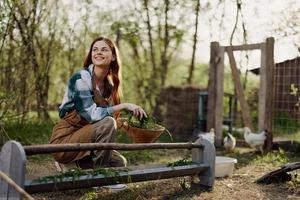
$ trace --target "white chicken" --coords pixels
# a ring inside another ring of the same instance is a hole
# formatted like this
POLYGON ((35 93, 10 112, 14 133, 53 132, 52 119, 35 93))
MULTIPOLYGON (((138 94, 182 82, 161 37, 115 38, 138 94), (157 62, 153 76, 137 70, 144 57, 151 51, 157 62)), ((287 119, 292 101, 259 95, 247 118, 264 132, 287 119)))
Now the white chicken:
POLYGON ((223 140, 224 147, 227 152, 231 151, 235 148, 236 144, 236 140, 233 135, 232 135, 228 132, 224 139, 223 140))
POLYGON ((265 141, 267 137, 267 130, 265 130, 260 133, 252 133, 249 127, 244 127, 244 138, 247 143, 253 148, 255 148, 261 152, 263 155, 263 146, 265 141))
POLYGON ((212 128, 211 127, 210 132, 200 132, 198 135, 198 137, 203 137, 201 138, 206 139, 213 144, 214 144, 215 136, 214 129, 212 128))

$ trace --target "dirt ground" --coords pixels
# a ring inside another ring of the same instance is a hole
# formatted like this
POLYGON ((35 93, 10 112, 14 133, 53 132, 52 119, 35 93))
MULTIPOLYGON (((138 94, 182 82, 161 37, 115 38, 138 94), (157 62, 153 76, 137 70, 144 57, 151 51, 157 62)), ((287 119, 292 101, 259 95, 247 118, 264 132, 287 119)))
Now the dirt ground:
MULTIPOLYGON (((51 193, 38 194, 32 195, 36 199, 54 199, 63 199, 67 200, 86 199, 84 200, 97 199, 112 200, 116 199, 125 200, 143 200, 150 199, 154 200, 159 199, 187 199, 220 199, 224 200, 239 199, 245 199, 249 200, 256 199, 266 200, 268 199, 273 200, 296 199, 300 200, 300 177, 296 174, 300 175, 300 170, 292 172, 293 180, 285 183, 277 183, 266 185, 256 184, 254 181, 266 173, 278 168, 279 166, 271 162, 252 162, 258 156, 253 150, 247 149, 239 149, 236 153, 229 155, 238 159, 233 175, 230 177, 216 179, 213 191, 209 192, 194 188, 190 188, 189 186, 187 177, 183 178, 183 177, 169 179, 128 184, 128 188, 126 190, 116 193, 106 189, 85 189, 51 193)), ((42 165, 35 162, 28 162, 27 173, 31 178, 55 172, 55 169, 52 161, 46 160, 42 165)), ((180 157, 180 152, 176 155, 180 157)), ((170 157, 165 157, 165 159, 170 159, 170 157)), ((178 159, 174 155, 173 158, 178 159)), ((150 162, 149 165, 154 163, 150 162)))

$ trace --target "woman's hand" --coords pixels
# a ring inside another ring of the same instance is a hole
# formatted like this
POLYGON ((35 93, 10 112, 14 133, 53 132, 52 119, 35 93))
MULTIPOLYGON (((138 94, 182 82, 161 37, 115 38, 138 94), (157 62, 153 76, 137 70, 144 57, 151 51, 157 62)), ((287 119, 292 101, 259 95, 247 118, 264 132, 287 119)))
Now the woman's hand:
POLYGON ((141 120, 143 117, 147 117, 147 115, 145 111, 139 106, 131 103, 125 103, 125 109, 133 112, 133 115, 137 117, 141 120))
POLYGON ((113 108, 113 112, 124 110, 128 110, 133 112, 133 115, 140 119, 140 120, 144 117, 148 118, 147 117, 147 115, 145 111, 139 106, 135 104, 129 103, 122 103, 117 105, 116 105, 111 108, 113 108))

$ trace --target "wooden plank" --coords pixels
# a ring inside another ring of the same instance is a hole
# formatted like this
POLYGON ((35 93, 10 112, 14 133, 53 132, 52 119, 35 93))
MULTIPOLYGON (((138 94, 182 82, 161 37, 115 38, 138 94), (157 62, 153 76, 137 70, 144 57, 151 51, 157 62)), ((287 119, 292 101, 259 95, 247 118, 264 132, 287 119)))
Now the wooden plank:
POLYGON ((224 87, 224 53, 225 49, 224 47, 220 47, 219 49, 218 56, 220 59, 217 65, 216 76, 216 95, 215 114, 215 126, 214 124, 215 132, 215 138, 216 136, 215 145, 218 147, 222 146, 223 136, 222 132, 223 118, 223 107, 224 87))
POLYGON ((267 85, 266 76, 266 45, 265 42, 262 46, 261 51, 261 58, 260 77, 260 84, 259 89, 258 108, 258 130, 264 130, 265 128, 265 122, 266 98, 266 83, 267 85))
MULTIPOLYGON (((23 148, 20 143, 15 141, 11 141, 12 149, 10 169, 10 173, 9 174, 10 176, 15 182, 17 184, 22 188, 23 188, 25 179, 25 168, 26 156, 23 148)), ((15 197, 20 198, 22 197, 22 194, 21 194, 14 189, 10 187, 9 192, 9 197, 12 198, 12 197, 15 198, 15 197)))
POLYGON ((300 168, 300 162, 295 162, 293 163, 289 163, 284 165, 279 169, 274 170, 266 174, 259 178, 256 182, 259 183, 264 183, 268 184, 276 182, 283 182, 290 181, 292 178, 293 177, 289 174, 286 173, 300 168))
POLYGON ((261 49, 261 45, 262 47, 263 43, 254 43, 252 44, 237 45, 233 46, 226 46, 225 49, 228 50, 226 49, 231 48, 233 52, 234 51, 239 51, 248 50, 252 50, 261 49))
POLYGON ((106 176, 102 175, 92 176, 82 176, 75 180, 72 178, 64 178, 62 182, 55 183, 51 181, 47 182, 41 183, 32 182, 32 180, 25 181, 25 190, 29 193, 35 193, 48 192, 60 190, 77 189, 87 188, 91 187, 109 185, 119 183, 127 183, 144 181, 149 180, 157 180, 170 178, 177 177, 196 175, 208 169, 210 167, 206 164, 193 164, 191 165, 182 166, 174 167, 164 167, 148 169, 141 170, 137 170, 126 172, 120 172, 119 177, 106 176))
MULTIPOLYGON (((18 185, 22 188, 24 184, 25 176, 25 164, 26 158, 25 153, 20 143, 19 143, 15 141, 9 141, 3 145, 1 152, 0 159, 0 161, 1 171, 7 175, 10 178, 18 185)), ((4 180, 0 179, 0 198, 15 199, 21 199, 22 195, 13 188, 9 186, 8 185, 4 180)))
POLYGON ((265 108, 266 106, 265 113, 265 127, 268 131, 267 139, 265 145, 265 150, 268 152, 272 151, 273 138, 272 133, 272 125, 273 105, 273 93, 274 86, 273 88, 274 80, 274 52, 274 38, 271 37, 266 39, 266 73, 266 95, 265 108))
POLYGON ((252 121, 251 119, 249 107, 244 95, 244 90, 242 86, 235 60, 233 52, 230 46, 229 48, 228 46, 227 51, 228 55, 231 69, 232 70, 232 74, 235 87, 237 93, 237 97, 240 103, 243 121, 245 126, 249 127, 252 131, 253 129, 252 121))
POLYGON ((268 133, 266 141, 264 147, 266 153, 272 150, 273 143, 272 130, 272 122, 273 100, 273 81, 274 75, 273 77, 274 71, 274 38, 267 38, 266 41, 262 47, 261 56, 260 82, 259 97, 259 109, 258 113, 259 129, 260 130, 268 129, 268 133))
POLYGON ((197 149, 192 149, 192 161, 197 163, 201 163, 205 164, 209 166, 209 168, 200 174, 198 174, 198 176, 200 180, 200 185, 203 186, 211 187, 211 190, 214 184, 215 178, 215 149, 214 145, 209 142, 209 141, 205 139, 199 138, 195 143, 201 144, 205 147, 204 148, 203 150, 197 149))
POLYGON ((28 155, 45 154, 57 152, 79 151, 82 150, 96 150, 94 149, 103 150, 133 150, 156 149, 185 149, 200 148, 204 148, 201 145, 193 143, 161 143, 133 144, 111 143, 70 143, 68 144, 53 144, 41 145, 23 146, 27 156, 28 155))
POLYGON ((208 89, 207 122, 207 131, 214 127, 216 137, 215 146, 221 146, 222 140, 222 134, 223 112, 223 97, 224 91, 223 87, 224 73, 224 48, 219 46, 218 42, 211 42, 210 62, 209 77, 208 89))
MULTIPOLYGON (((9 171, 11 159, 10 157, 11 155, 11 150, 12 146, 8 144, 5 143, 1 150, 0 159, 0 170, 5 173, 5 174, 9 176, 9 171)), ((8 199, 8 188, 9 186, 7 182, 0 178, 0 186, 1 184, 0 191, 0 199, 8 199)))
POLYGON ((208 90, 208 94, 207 113, 207 125, 206 123, 207 130, 205 131, 209 131, 212 128, 214 128, 215 122, 215 114, 214 110, 216 102, 216 73, 217 65, 220 59, 219 59, 218 55, 219 47, 219 43, 217 42, 211 42, 210 47, 210 54, 209 71, 208 90))

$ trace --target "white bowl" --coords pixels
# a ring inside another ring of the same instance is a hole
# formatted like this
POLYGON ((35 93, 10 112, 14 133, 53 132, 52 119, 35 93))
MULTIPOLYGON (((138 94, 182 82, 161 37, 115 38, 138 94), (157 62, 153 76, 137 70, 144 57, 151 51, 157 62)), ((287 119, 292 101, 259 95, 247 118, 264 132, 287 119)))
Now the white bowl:
POLYGON ((231 176, 233 172, 234 168, 234 164, 237 163, 237 159, 229 157, 220 156, 216 156, 215 169, 215 177, 222 177, 231 176))

